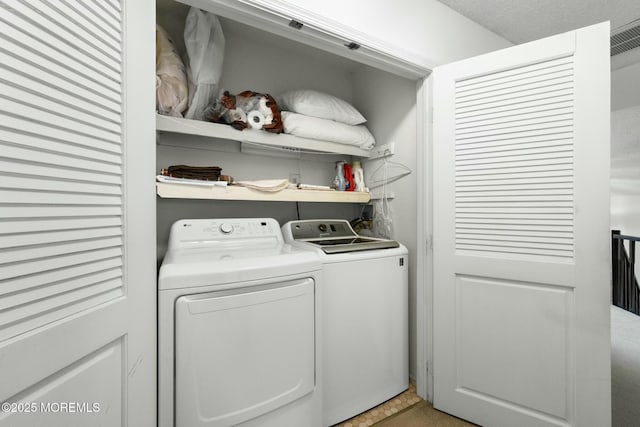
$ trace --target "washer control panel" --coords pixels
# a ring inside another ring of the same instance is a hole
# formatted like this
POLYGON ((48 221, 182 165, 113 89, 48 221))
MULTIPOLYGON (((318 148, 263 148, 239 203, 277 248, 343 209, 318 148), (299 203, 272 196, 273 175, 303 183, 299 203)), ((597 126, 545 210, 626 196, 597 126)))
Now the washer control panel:
POLYGON ((304 220, 292 221, 290 224, 290 230, 287 230, 295 240, 318 238, 346 237, 356 236, 348 221, 337 219, 331 219, 327 220, 304 220))
POLYGON ((259 241, 275 241, 279 243, 283 242, 281 231, 279 225, 276 220, 269 218, 227 218, 223 219, 207 219, 179 220, 172 225, 169 242, 169 249, 203 247, 214 245, 229 244, 239 240, 246 241, 252 239, 259 241))

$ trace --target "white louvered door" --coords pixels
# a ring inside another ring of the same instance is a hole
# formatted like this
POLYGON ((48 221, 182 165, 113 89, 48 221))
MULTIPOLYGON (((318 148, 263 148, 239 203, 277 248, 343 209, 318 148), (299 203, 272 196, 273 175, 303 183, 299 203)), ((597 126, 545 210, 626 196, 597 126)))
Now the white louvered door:
POLYGON ((143 173, 153 177, 154 130, 153 125, 153 2, 46 0, 1 0, 0 5, 0 244, 0 426, 88 426, 153 425, 155 421, 155 215, 153 186, 136 181, 143 173))
POLYGON ((437 68, 434 73, 434 407, 484 426, 610 426, 609 237, 609 24, 602 24, 437 68))

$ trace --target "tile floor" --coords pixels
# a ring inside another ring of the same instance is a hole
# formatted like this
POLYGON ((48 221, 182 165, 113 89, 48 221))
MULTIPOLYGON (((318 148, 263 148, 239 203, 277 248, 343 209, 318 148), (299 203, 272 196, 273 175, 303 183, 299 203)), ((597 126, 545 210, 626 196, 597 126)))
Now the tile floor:
POLYGON ((370 426, 382 420, 416 404, 424 400, 416 395, 416 387, 415 382, 411 379, 408 390, 368 411, 360 414, 352 418, 334 426, 335 427, 365 427, 370 426))
POLYGON ((443 412, 437 410, 428 402, 421 400, 420 402, 393 416, 386 418, 379 422, 375 423, 374 427, 478 427, 476 424, 472 424, 443 412))
POLYGON ((415 382, 411 379, 408 390, 372 409, 336 425, 332 427, 366 427, 376 425, 383 427, 425 427, 429 426, 448 427, 472 427, 476 425, 437 410, 429 403, 417 396, 415 382))

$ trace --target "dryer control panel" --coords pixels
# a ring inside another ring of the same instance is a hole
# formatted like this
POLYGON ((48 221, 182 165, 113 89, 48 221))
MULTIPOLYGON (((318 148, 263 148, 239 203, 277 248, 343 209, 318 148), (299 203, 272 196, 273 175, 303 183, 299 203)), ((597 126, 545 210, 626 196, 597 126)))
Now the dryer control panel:
POLYGON ((283 240, 281 231, 278 222, 271 218, 222 218, 220 219, 189 219, 177 221, 172 225, 169 242, 169 249, 191 248, 237 244, 241 241, 244 246, 251 240, 255 240, 257 245, 268 244, 282 244, 283 240))

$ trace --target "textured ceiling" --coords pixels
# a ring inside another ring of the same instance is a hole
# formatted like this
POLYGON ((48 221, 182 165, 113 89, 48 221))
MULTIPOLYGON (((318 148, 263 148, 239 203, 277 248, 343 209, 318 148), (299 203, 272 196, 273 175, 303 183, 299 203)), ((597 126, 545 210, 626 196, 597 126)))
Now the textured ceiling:
MULTIPOLYGON (((640 25, 640 0, 479 0, 439 0, 439 1, 486 28, 512 42, 518 44, 561 33, 604 21, 610 20, 612 32, 635 21, 640 25)), ((640 48, 612 57, 612 68, 618 68, 640 61, 640 48)))

